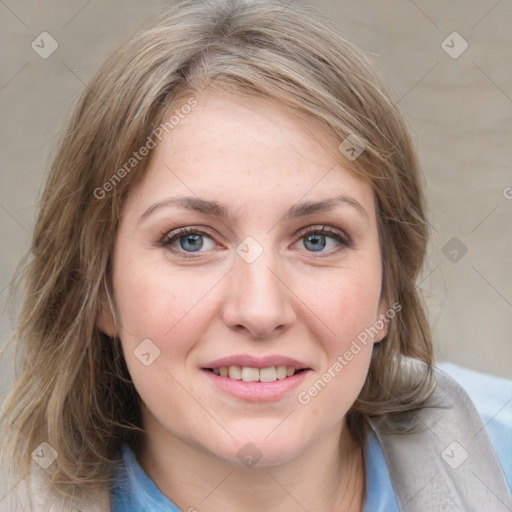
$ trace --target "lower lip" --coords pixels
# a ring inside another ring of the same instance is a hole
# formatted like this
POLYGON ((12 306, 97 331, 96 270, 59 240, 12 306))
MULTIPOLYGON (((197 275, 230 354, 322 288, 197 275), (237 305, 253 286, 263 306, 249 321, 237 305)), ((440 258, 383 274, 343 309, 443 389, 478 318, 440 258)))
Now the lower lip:
POLYGON ((251 401, 265 401, 278 400, 301 384, 310 370, 305 370, 284 379, 279 379, 272 382, 245 382, 241 380, 232 379, 228 377, 219 376, 207 370, 201 371, 221 390, 233 396, 251 401))

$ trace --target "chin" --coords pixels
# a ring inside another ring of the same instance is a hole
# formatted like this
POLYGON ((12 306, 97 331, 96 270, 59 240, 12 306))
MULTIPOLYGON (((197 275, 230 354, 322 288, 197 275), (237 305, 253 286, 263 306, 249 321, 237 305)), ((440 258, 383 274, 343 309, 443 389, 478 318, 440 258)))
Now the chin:
POLYGON ((247 431, 231 440, 230 446, 220 447, 217 443, 211 452, 229 464, 240 467, 255 468, 262 468, 282 465, 291 461, 300 455, 307 447, 303 439, 294 438, 273 433, 269 435, 269 430, 262 432, 254 432, 254 435, 247 431))

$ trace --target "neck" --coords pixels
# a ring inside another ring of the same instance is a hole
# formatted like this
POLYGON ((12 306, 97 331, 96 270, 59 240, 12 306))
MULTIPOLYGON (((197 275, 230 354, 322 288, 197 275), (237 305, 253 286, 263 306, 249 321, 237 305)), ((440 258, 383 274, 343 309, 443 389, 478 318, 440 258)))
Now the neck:
POLYGON ((343 422, 288 463, 273 466, 248 468, 241 468, 174 437, 145 436, 136 450, 139 462, 161 491, 182 510, 192 512, 236 511, 257 512, 268 510, 275 512, 328 512, 336 511, 358 512, 362 510, 364 498, 364 465, 362 447, 355 442, 343 422))

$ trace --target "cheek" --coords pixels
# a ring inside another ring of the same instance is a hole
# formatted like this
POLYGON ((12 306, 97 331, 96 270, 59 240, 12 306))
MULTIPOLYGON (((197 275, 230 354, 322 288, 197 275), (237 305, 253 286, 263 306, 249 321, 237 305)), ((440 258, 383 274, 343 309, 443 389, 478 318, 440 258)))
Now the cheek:
MULTIPOLYGON (((188 279, 179 274, 152 262, 137 263, 133 261, 117 268, 120 269, 114 277, 116 285, 114 290, 118 315, 121 324, 120 329, 122 346, 127 366, 137 391, 150 411, 166 414, 162 408, 162 399, 165 403, 165 411, 171 410, 175 413, 190 413, 189 408, 195 406, 189 395, 183 388, 181 384, 187 381, 187 363, 191 362, 188 357, 210 322, 214 313, 212 301, 213 294, 207 293, 215 285, 215 280, 206 274, 200 279, 188 279), (150 353, 145 359, 142 354, 150 353), (147 347, 140 351, 141 346, 147 347)), ((199 415, 201 411, 199 407, 194 413, 199 415)))
POLYGON ((381 278, 379 266, 354 266, 336 271, 304 278, 297 275, 294 288, 297 295, 307 306, 304 310, 305 316, 312 321, 316 318, 316 331, 330 352, 344 349, 347 343, 358 336, 361 332, 374 324, 378 317, 381 278))
MULTIPOLYGON (((174 365, 186 355, 197 336, 211 320, 214 310, 211 301, 215 285, 219 280, 218 272, 203 273, 201 276, 193 275, 193 270, 174 269, 161 259, 157 261, 146 254, 142 257, 124 258, 120 253, 114 271, 114 293, 121 337, 128 360, 136 348, 144 339, 149 339, 160 349, 162 358, 168 357, 170 363, 174 365)), ((131 254, 126 249, 123 254, 131 254)))
POLYGON ((324 355, 321 366, 315 374, 315 378, 299 390, 298 401, 310 417, 317 417, 327 424, 335 423, 346 414, 357 398, 365 382, 368 372, 373 346, 373 341, 370 328, 375 325, 379 294, 356 283, 345 282, 345 290, 335 293, 331 289, 330 300, 324 302, 322 321, 330 327, 325 336, 317 338, 322 345, 324 355))
POLYGON ((317 288, 314 294, 310 294, 308 304, 313 312, 318 313, 317 330, 317 340, 323 347, 324 356, 321 367, 315 377, 315 381, 302 388, 298 402, 307 408, 312 415, 328 415, 334 421, 346 412, 352 405, 364 384, 368 372, 373 346, 373 338, 376 334, 380 296, 380 272, 372 266, 347 269, 336 279, 330 279, 317 288))

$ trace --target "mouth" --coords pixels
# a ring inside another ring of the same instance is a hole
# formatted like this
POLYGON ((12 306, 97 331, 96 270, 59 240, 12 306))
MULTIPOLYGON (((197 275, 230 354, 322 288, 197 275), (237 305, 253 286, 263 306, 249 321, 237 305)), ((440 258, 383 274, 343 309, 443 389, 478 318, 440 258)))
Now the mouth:
POLYGON ((307 363, 282 355, 268 355, 264 357, 257 357, 247 354, 237 354, 207 362, 201 366, 202 372, 213 386, 224 394, 230 395, 238 399, 255 402, 274 402, 284 399, 288 399, 293 391, 304 382, 308 373, 313 370, 307 363))
POLYGON ((229 366, 222 366, 210 368, 202 368, 204 370, 214 374, 214 375, 244 382, 253 382, 270 383, 279 380, 285 380, 297 374, 308 370, 308 368, 297 368, 285 365, 271 366, 261 368, 235 365, 229 366))

